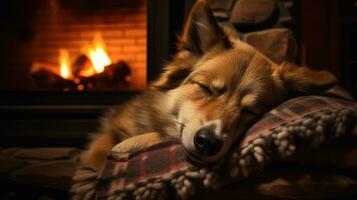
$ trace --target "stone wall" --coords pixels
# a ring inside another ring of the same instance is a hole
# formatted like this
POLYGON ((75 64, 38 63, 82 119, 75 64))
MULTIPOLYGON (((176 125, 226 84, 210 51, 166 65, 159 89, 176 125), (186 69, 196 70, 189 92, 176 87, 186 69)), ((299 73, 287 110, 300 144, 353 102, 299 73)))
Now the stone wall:
POLYGON ((223 0, 209 0, 210 7, 213 11, 216 18, 224 28, 229 29, 234 31, 240 39, 250 44, 277 63, 281 63, 283 61, 295 61, 297 52, 296 39, 294 33, 294 21, 289 11, 293 6, 293 1, 289 0, 223 0))

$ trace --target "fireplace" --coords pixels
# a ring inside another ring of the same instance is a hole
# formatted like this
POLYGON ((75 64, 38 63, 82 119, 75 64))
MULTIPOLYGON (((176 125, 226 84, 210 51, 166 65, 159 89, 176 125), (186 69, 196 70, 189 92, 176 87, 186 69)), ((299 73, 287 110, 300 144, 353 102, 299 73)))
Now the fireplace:
POLYGON ((0 91, 53 91, 73 91, 94 90, 98 91, 109 90, 115 91, 122 90, 136 91, 146 89, 146 78, 147 10, 146 0, 102 1, 79 1, 57 0, 45 1, 38 0, 30 2, 26 1, 4 2, 3 25, 7 29, 1 32, 1 56, 0 91))
POLYGON ((175 42, 177 34, 181 28, 183 20, 194 0, 178 1, 154 0, 81 0, 77 1, 65 0, 52 0, 48 1, 38 0, 31 1, 21 0, 6 0, 0 2, 0 102, 0 121, 2 138, 0 146, 48 146, 81 145, 86 143, 85 139, 90 132, 94 132, 98 126, 98 119, 108 107, 114 104, 119 104, 142 91, 146 88, 148 83, 156 77, 164 63, 169 59, 169 54, 175 51, 175 42))

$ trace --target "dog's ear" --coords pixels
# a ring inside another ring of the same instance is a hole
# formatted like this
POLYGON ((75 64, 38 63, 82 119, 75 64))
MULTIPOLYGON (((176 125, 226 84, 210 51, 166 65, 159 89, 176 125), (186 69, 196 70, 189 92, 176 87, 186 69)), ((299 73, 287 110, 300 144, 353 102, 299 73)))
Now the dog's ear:
POLYGON ((277 67, 273 71, 273 76, 277 78, 278 80, 282 82, 284 88, 288 90, 287 92, 292 95, 297 94, 312 94, 321 92, 326 90, 332 87, 337 81, 334 75, 326 71, 314 71, 307 67, 298 66, 288 63, 284 63, 277 67))
POLYGON ((222 47, 229 47, 230 43, 227 36, 219 26, 216 21, 211 10, 207 4, 205 0, 198 0, 193 7, 186 22, 183 32, 178 45, 179 50, 187 50, 196 55, 197 56, 203 55, 206 52, 212 47, 216 45, 222 45, 222 47))
POLYGON ((228 49, 231 45, 227 35, 223 31, 216 22, 211 10, 204 0, 200 0, 196 2, 191 11, 184 27, 183 33, 178 42, 178 53, 174 56, 172 61, 167 66, 164 71, 156 81, 151 84, 151 87, 155 88, 164 89, 166 90, 176 88, 191 72, 194 65, 200 57, 213 47, 228 49))

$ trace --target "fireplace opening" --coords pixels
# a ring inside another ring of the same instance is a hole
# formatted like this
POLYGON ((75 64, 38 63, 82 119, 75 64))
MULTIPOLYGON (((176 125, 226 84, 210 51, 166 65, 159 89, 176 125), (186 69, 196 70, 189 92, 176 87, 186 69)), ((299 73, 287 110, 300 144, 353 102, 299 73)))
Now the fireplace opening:
POLYGON ((33 1, 20 0, 16 1, 2 1, 1 20, 0 45, 0 91, 73 91, 77 92, 88 91, 139 91, 145 89, 147 81, 147 4, 146 0, 123 0, 119 1, 109 0, 87 0, 73 1, 67 0, 33 1))
POLYGON ((155 79, 161 71, 164 64, 170 59, 169 55, 176 51, 175 43, 177 36, 181 31, 183 20, 195 0, 174 1, 160 0, 47 0, 1 0, 0 5, 0 121, 2 138, 0 142, 0 147, 21 146, 27 147, 42 146, 81 146, 87 143, 88 134, 96 131, 99 126, 98 119, 110 106, 120 104, 144 90, 149 82, 155 79))

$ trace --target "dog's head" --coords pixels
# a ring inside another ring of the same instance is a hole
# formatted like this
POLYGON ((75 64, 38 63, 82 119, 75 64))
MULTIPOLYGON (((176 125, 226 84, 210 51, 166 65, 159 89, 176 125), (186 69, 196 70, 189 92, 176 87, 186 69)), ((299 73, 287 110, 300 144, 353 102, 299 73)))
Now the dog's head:
POLYGON ((217 24, 209 8, 204 1, 198 1, 194 6, 190 14, 178 46, 179 50, 171 62, 157 81, 152 84, 153 88, 160 88, 167 91, 170 101, 170 109, 182 126, 179 132, 182 142, 188 153, 198 160, 207 162, 214 161, 224 156, 232 144, 243 132, 252 121, 272 107, 277 105, 290 96, 294 95, 314 93, 322 91, 332 86, 335 81, 334 76, 324 71, 313 71, 307 68, 294 66, 289 64, 277 65, 252 47, 236 39, 229 37, 217 24))

